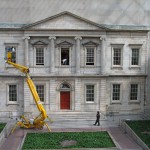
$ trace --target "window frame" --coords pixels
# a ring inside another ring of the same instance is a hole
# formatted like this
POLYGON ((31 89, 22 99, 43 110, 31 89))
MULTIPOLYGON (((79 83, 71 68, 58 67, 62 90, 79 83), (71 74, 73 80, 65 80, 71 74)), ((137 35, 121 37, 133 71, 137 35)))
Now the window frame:
POLYGON ((122 101, 122 83, 114 82, 115 83, 111 83, 111 104, 118 104, 116 103, 120 104, 122 101), (116 85, 114 84, 120 85, 120 99, 118 100, 113 100, 113 85, 116 85))
POLYGON ((88 103, 86 104, 93 103, 91 104, 95 103, 96 99, 96 84, 92 84, 88 83, 89 84, 85 84, 85 93, 84 91, 85 95, 85 103, 88 103), (94 96, 94 100, 92 101, 87 101, 87 87, 86 89, 87 85, 91 85, 94 86, 94 94, 93 92, 94 96))
POLYGON ((85 48, 85 66, 87 67, 96 66, 96 46, 85 46, 84 50, 85 48), (89 48, 93 48, 94 53, 94 57, 92 58, 94 58, 94 62, 93 63, 95 64, 91 65, 87 65, 87 49, 89 48))
POLYGON ((46 47, 42 45, 43 46, 39 45, 35 45, 33 49, 34 49, 34 66, 37 67, 45 67, 46 63, 45 64, 46 59, 45 61, 46 57, 46 53, 47 47, 46 47), (37 48, 43 48, 44 56, 43 54, 44 60, 44 65, 39 65, 41 64, 37 65, 36 60, 36 52, 37 48))
POLYGON ((59 59, 60 57, 59 62, 59 66, 62 67, 66 68, 71 66, 71 52, 72 48, 68 46, 60 46, 59 49, 59 55, 60 55, 59 59), (64 48, 68 49, 69 53, 69 65, 62 65, 62 64, 61 60, 62 62, 61 57, 61 52, 63 48, 66 49, 64 48))
MULTIPOLYGON (((5 59, 7 56, 6 47, 14 47, 16 51, 16 56, 15 63, 18 63, 18 45, 20 44, 16 43, 4 43, 5 47, 5 59)), ((5 67, 9 68, 13 68, 14 67, 10 65, 6 63, 5 62, 5 67)))
POLYGON ((136 82, 132 82, 134 83, 130 83, 129 86, 130 91, 129 92, 129 103, 139 103, 140 101, 140 84, 136 82), (138 89, 137 94, 137 100, 132 100, 130 99, 131 93, 131 84, 135 84, 138 85, 138 88, 137 91, 138 89))
POLYGON ((45 88, 45 84, 35 84, 36 90, 40 99, 40 102, 45 103, 46 99, 46 93, 45 88), (44 101, 41 101, 41 99, 37 89, 37 86, 43 86, 44 88, 44 101))
POLYGON ((141 66, 141 49, 142 45, 140 45, 142 44, 138 45, 134 44, 136 45, 130 44, 129 43, 130 49, 130 68, 140 68, 141 66), (138 61, 138 65, 132 65, 132 49, 139 49, 139 56, 138 61))
POLYGON ((123 48, 124 44, 111 44, 111 48, 112 58, 112 68, 122 68, 123 66, 123 48), (120 65, 114 65, 114 49, 120 49, 121 56, 120 65))
POLYGON ((19 94, 18 89, 19 91, 18 86, 18 84, 14 83, 8 83, 7 86, 7 90, 6 95, 7 93, 6 97, 7 95, 7 105, 12 105, 10 104, 14 105, 18 105, 19 103, 19 94), (17 100, 15 101, 10 101, 9 98, 10 98, 9 95, 9 86, 11 85, 16 85, 16 89, 17 97, 16 96, 17 100))

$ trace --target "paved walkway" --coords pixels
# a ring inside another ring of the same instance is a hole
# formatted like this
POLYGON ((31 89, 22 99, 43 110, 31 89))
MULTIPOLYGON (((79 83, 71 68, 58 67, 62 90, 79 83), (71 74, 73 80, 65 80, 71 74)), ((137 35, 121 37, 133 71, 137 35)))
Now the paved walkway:
MULTIPOLYGON (((50 125, 52 130, 52 132, 67 132, 71 131, 75 132, 86 131, 100 131, 105 130, 109 131, 110 134, 114 140, 117 147, 115 150, 142 150, 142 148, 138 145, 126 134, 121 130, 118 123, 119 123, 119 120, 115 120, 111 118, 106 121, 101 121, 101 126, 93 126, 93 124, 94 120, 75 120, 77 121, 66 120, 54 121, 54 123, 50 125)), ((37 130, 29 129, 31 130, 17 128, 14 133, 8 136, 0 148, 0 150, 17 150, 17 149, 21 143, 22 140, 26 132, 37 132, 37 130)), ((45 132, 49 131, 45 128, 42 130, 38 130, 38 132, 45 132)), ((99 149, 95 149, 93 150, 97 150, 99 149)), ((108 150, 110 149, 106 149, 104 150, 108 150)))

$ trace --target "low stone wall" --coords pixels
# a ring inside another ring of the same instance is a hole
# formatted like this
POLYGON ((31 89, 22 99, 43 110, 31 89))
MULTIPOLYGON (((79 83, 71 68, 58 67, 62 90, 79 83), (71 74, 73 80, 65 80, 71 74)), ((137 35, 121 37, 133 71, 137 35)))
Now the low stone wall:
POLYGON ((4 141, 7 136, 7 132, 8 124, 6 124, 6 125, 0 134, 0 147, 2 145, 4 141))
POLYGON ((122 120, 121 123, 121 127, 124 131, 126 133, 138 144, 144 149, 142 150, 150 150, 146 144, 138 137, 135 133, 128 125, 125 121, 127 120, 122 120))

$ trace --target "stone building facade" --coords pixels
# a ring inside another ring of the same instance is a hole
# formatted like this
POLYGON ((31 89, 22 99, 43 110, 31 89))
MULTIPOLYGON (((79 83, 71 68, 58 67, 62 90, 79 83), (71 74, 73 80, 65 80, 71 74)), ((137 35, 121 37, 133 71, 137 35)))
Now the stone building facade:
POLYGON ((41 20, 34 23, 22 24, 5 23, 0 25, 0 94, 0 117, 9 117, 10 115, 17 116, 23 113, 28 113, 37 114, 38 111, 25 79, 25 76, 13 67, 6 64, 5 63, 4 59, 8 50, 13 49, 14 62, 29 67, 31 76, 34 82, 42 102, 48 114, 55 113, 73 113, 94 112, 98 110, 105 114, 112 112, 123 114, 131 113, 136 114, 143 113, 145 106, 149 104, 148 95, 148 79, 149 31, 148 27, 144 26, 118 25, 114 25, 100 24, 89 20, 73 13, 66 11, 65 11, 41 20))

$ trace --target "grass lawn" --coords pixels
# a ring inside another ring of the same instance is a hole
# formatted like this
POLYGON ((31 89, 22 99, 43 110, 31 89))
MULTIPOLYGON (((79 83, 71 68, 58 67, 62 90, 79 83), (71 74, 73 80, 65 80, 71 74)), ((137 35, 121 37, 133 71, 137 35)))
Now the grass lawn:
POLYGON ((54 149, 71 148, 103 148, 112 147, 116 147, 109 135, 106 131, 101 131, 103 132, 61 132, 43 133, 28 133, 27 135, 22 149, 54 149), (67 143, 69 144, 66 144, 67 143))
POLYGON ((150 120, 141 120, 139 121, 126 121, 126 123, 131 127, 129 128, 133 128, 132 129, 141 139, 150 149, 150 120))
POLYGON ((0 133, 6 125, 6 123, 0 123, 0 133))

